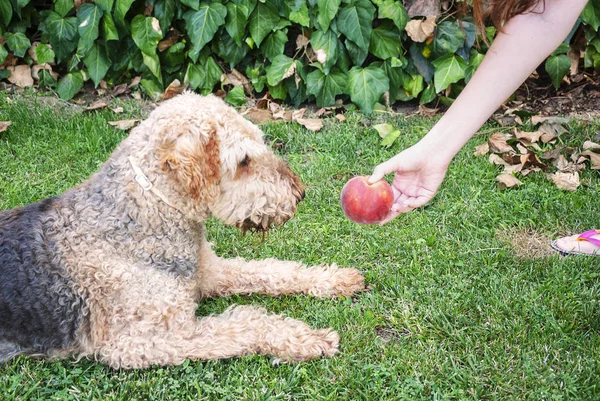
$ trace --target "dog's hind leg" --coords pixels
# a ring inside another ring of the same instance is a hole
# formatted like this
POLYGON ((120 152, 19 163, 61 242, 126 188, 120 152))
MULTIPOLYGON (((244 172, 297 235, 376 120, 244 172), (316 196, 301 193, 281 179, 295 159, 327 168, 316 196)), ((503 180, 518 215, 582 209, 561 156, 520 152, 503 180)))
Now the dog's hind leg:
POLYGON ((206 317, 178 325, 169 325, 168 330, 160 331, 158 327, 150 328, 141 322, 130 323, 125 332, 116 333, 110 341, 97 352, 99 357, 114 368, 146 368, 153 365, 179 365, 186 359, 203 360, 229 358, 236 356, 255 354, 266 354, 273 355, 284 361, 301 361, 323 356, 332 356, 338 351, 339 335, 331 329, 313 329, 301 321, 277 315, 267 314, 264 309, 247 306, 237 306, 228 309, 220 315, 206 317), (140 323, 142 330, 136 332, 138 323, 140 323))
POLYGON ((236 294, 260 293, 275 295, 302 293, 320 297, 333 297, 339 295, 350 296, 364 288, 364 278, 358 270, 353 268, 341 268, 334 265, 325 265, 308 267, 299 262, 270 259, 246 261, 240 258, 230 259, 224 259, 217 256, 209 250, 205 249, 199 271, 198 283, 200 295, 209 297, 236 294))

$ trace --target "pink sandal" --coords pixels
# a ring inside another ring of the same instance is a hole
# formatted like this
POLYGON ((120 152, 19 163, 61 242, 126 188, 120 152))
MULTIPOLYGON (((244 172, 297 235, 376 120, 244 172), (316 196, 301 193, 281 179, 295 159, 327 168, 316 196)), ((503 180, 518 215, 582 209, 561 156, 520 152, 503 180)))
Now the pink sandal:
POLYGON ((586 241, 591 243, 599 248, 598 250, 591 254, 574 251, 568 251, 558 247, 555 240, 551 243, 551 247, 557 251, 563 256, 572 255, 599 256, 600 256, 600 240, 598 239, 592 238, 592 236, 600 234, 600 230, 594 229, 586 231, 578 236, 577 241, 586 241))

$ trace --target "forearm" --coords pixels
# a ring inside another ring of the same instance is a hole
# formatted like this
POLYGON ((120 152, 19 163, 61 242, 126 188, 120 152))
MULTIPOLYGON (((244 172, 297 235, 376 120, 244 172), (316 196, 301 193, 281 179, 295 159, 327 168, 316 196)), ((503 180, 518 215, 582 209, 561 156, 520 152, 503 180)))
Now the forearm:
POLYGON ((445 114, 421 142, 432 149, 436 149, 440 158, 449 163, 454 156, 509 96, 513 94, 516 90, 544 59, 557 48, 571 30, 586 3, 586 0, 546 0, 545 7, 541 6, 534 12, 517 16, 510 20, 504 27, 504 32, 499 32, 480 66, 463 91, 445 114))

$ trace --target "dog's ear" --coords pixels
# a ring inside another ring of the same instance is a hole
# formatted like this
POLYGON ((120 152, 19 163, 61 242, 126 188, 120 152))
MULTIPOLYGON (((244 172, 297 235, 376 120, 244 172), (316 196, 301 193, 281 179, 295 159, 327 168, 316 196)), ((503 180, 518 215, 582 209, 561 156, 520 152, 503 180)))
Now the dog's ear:
POLYGON ((219 143, 215 125, 211 122, 203 122, 200 127, 184 125, 167 128, 168 132, 165 131, 159 153, 161 168, 166 172, 188 192, 190 197, 196 200, 204 200, 217 195, 218 188, 217 183, 220 178, 220 168, 219 143))

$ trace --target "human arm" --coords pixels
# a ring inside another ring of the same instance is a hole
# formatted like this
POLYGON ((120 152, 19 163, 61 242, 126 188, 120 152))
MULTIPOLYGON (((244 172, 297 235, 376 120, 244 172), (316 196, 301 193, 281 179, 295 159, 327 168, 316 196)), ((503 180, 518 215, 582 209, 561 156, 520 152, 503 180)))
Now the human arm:
POLYGON ((381 179, 387 174, 396 172, 392 184, 395 202, 389 215, 381 224, 388 222, 401 213, 407 212, 424 205, 433 198, 444 178, 449 164, 455 155, 509 96, 513 94, 531 73, 551 52, 555 50, 568 34, 588 0, 547 0, 542 2, 531 12, 516 16, 506 23, 495 39, 475 74, 448 110, 423 139, 416 144, 376 167, 369 181, 375 182, 381 179))

